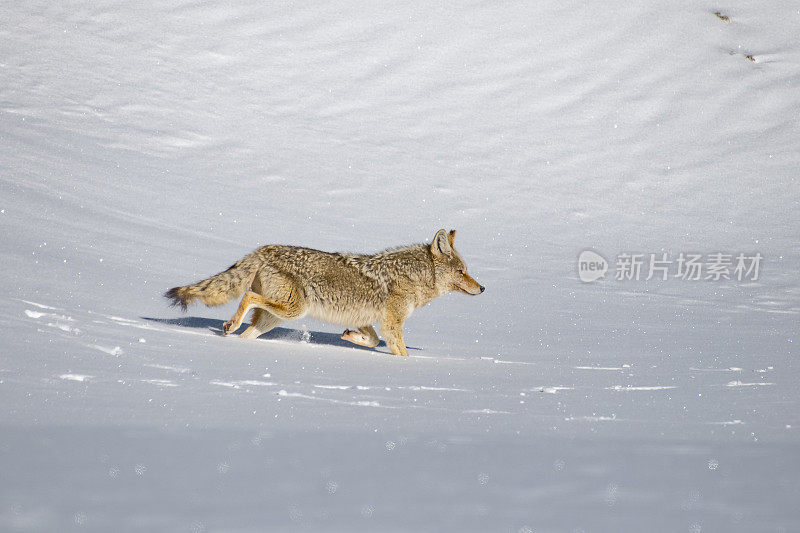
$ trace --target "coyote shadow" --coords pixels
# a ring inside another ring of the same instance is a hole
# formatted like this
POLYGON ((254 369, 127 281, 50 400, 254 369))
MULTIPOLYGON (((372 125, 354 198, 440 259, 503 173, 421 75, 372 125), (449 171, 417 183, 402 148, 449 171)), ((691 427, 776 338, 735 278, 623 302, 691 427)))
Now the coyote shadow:
MULTIPOLYGON (((306 331, 283 327, 276 327, 270 331, 265 333, 257 338, 262 339, 291 340, 313 344, 353 348, 365 350, 373 350, 373 348, 363 347, 341 339, 340 334, 316 331, 306 331)), ((200 317, 162 318, 145 317, 139 318, 158 323, 205 330, 210 330, 222 335, 223 320, 200 317)), ((237 331, 242 332, 249 324, 243 323, 237 331)), ((377 347, 387 347, 382 339, 377 347)), ((419 350, 419 348, 407 346, 408 350, 419 350)))

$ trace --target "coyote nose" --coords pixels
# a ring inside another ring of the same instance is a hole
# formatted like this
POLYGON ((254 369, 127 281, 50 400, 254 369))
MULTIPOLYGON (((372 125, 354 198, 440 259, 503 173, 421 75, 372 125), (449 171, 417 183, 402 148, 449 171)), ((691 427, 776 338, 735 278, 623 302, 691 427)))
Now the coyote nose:
POLYGON ((480 292, 483 293, 485 289, 485 287, 481 285, 480 288, 480 292))

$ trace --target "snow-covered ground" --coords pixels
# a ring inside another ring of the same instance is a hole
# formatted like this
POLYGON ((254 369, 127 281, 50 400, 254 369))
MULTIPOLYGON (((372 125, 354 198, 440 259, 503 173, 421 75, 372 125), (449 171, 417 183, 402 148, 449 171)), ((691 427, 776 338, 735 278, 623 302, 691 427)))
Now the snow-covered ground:
POLYGON ((800 244, 800 10, 794 1, 668 2, 371 3, 340 1, 320 5, 259 2, 45 2, 36 0, 0 6, 0 325, 0 531, 502 531, 521 532, 800 531, 800 369, 797 362, 800 244), (479 296, 448 295, 415 312, 404 328, 410 359, 341 342, 340 327, 298 320, 251 342, 218 335, 236 305, 178 313, 161 296, 165 289, 214 274, 260 244, 283 243, 359 252, 430 239, 438 228, 458 228, 457 248, 487 292, 479 296), (668 280, 615 280, 620 254, 716 254, 762 255, 758 279, 684 281, 671 263, 668 280), (587 248, 610 261, 606 278, 590 284, 579 281, 577 258, 587 248))

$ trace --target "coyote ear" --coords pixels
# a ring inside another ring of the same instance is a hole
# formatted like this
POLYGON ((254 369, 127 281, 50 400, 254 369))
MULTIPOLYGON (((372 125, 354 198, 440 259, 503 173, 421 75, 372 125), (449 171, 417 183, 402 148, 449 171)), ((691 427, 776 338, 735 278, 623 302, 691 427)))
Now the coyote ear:
POLYGON ((455 229, 451 229, 448 235, 448 240, 451 247, 452 248, 454 248, 454 240, 456 236, 456 231, 455 229))
POLYGON ((436 234, 431 245, 431 249, 434 256, 450 256, 452 249, 449 240, 448 235, 444 229, 440 229, 436 234))

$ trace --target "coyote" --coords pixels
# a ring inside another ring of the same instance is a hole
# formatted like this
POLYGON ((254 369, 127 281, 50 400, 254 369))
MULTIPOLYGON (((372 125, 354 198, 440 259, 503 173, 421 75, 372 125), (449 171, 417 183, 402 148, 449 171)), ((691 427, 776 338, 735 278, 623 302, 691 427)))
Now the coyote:
POLYGON ((223 335, 237 331, 248 311, 255 309, 250 325, 240 336, 244 338, 255 338, 277 326, 281 321, 301 318, 307 314, 320 320, 354 328, 345 330, 340 338, 372 349, 380 343, 372 324, 378 321, 382 335, 393 355, 409 356, 403 338, 402 325, 415 308, 422 306, 437 297, 453 291, 476 295, 484 292, 484 287, 467 274, 465 263, 454 248, 455 229, 448 233, 443 229, 437 232, 432 242, 390 249, 372 255, 331 253, 295 246, 269 245, 259 248, 219 274, 190 285, 172 288, 164 295, 185 311, 189 303, 199 298, 207 307, 224 304, 246 291, 233 318, 223 324, 223 335))

